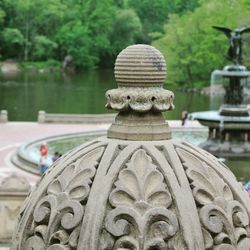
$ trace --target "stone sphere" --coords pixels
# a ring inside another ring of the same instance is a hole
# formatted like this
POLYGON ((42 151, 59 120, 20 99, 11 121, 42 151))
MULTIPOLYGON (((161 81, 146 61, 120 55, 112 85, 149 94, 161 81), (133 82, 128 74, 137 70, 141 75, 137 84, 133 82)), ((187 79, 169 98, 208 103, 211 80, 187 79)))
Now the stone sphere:
POLYGON ((165 60, 163 56, 160 51, 151 46, 142 44, 132 45, 121 51, 116 60, 115 65, 115 78, 117 82, 118 86, 143 86, 147 87, 161 85, 164 83, 166 76, 166 65, 165 60))

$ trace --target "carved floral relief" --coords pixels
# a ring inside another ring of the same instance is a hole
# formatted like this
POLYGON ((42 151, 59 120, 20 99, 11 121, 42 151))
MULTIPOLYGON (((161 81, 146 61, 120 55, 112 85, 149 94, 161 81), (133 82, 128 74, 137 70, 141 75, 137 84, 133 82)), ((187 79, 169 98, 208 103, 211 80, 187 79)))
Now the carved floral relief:
POLYGON ((138 250, 161 249, 167 249, 168 244, 168 240, 176 234, 178 230, 178 221, 176 216, 170 209, 172 203, 172 199, 166 185, 162 174, 153 163, 151 157, 142 149, 138 149, 133 155, 130 161, 126 164, 126 168, 121 171, 115 184, 115 187, 109 197, 109 201, 112 208, 107 214, 105 221, 105 230, 114 237, 115 241, 112 249, 134 249, 138 250))
POLYGON ((216 173, 214 169, 207 165, 205 161, 200 160, 190 153, 180 148, 176 148, 177 152, 183 164, 192 189, 194 198, 197 204, 198 209, 203 232, 206 249, 227 250, 250 250, 250 230, 249 226, 250 220, 246 209, 239 201, 235 200, 232 191, 222 178, 216 173))
POLYGON ((26 228, 27 238, 22 249, 29 250, 47 249, 50 250, 57 249, 68 250, 77 248, 78 238, 80 231, 80 226, 84 213, 85 204, 88 197, 91 185, 96 172, 96 168, 104 150, 102 146, 91 151, 81 158, 64 169, 62 173, 49 184, 46 190, 46 194, 39 200, 34 209, 33 216, 33 220, 30 228, 26 228))

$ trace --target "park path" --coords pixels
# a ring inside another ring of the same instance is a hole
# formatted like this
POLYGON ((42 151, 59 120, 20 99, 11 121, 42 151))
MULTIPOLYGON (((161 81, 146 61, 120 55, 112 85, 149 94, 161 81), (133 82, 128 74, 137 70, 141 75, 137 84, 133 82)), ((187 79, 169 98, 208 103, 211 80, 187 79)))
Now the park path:
MULTIPOLYGON (((31 185, 35 184, 39 180, 39 176, 34 175, 26 172, 16 167, 11 163, 10 158, 11 156, 17 149, 21 144, 48 136, 65 134, 77 132, 87 132, 94 131, 107 130, 110 124, 41 124, 34 122, 9 122, 5 123, 0 123, 0 183, 4 178, 13 173, 23 176, 28 180, 31 185)), ((187 121, 184 129, 196 129, 203 128, 197 121, 187 121)), ((175 129, 182 128, 180 121, 169 121, 169 126, 175 129)))

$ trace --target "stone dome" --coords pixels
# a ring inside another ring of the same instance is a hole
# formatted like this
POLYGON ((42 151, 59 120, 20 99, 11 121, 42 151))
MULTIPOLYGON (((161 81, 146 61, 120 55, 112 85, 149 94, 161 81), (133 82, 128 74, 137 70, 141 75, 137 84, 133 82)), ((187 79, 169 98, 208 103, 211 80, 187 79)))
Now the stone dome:
POLYGON ((166 64, 163 55, 156 49, 149 45, 145 45, 140 44, 136 45, 132 45, 121 51, 116 60, 115 65, 115 78, 118 86, 150 86, 161 85, 164 83, 166 76, 166 64))
POLYGON ((171 133, 161 139, 155 131, 165 126, 166 131, 170 130, 166 123, 159 119, 160 110, 150 109, 142 113, 129 108, 120 111, 117 119, 108 131, 108 135, 82 145, 66 154, 51 167, 27 199, 20 213, 19 222, 13 238, 13 250, 40 250, 44 249, 55 250, 112 250, 157 250, 176 249, 203 250, 207 249, 222 250, 250 250, 250 199, 229 169, 209 153, 188 143, 171 138, 171 133), (137 135, 128 133, 130 122, 136 129, 136 124, 140 127, 147 126, 147 131, 142 129, 136 130, 137 135), (122 130, 126 135, 122 140, 122 130), (149 137, 150 131, 153 136, 149 137))

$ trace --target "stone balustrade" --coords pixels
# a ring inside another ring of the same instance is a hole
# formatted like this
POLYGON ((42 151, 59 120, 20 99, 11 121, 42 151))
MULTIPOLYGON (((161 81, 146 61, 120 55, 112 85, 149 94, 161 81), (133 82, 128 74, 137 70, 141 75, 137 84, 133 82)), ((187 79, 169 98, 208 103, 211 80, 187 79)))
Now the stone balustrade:
POLYGON ((113 122, 115 118, 115 114, 63 114, 47 113, 44 111, 39 111, 38 116, 38 123, 111 123, 113 122))
POLYGON ((24 177, 17 176, 15 173, 3 179, 0 185, 0 219, 1 223, 0 230, 0 244, 10 244, 12 236, 15 226, 17 222, 19 212, 21 207, 24 200, 27 196, 30 190, 30 185, 24 177))
POLYGON ((8 111, 6 110, 0 110, 0 123, 4 123, 8 122, 8 111))

